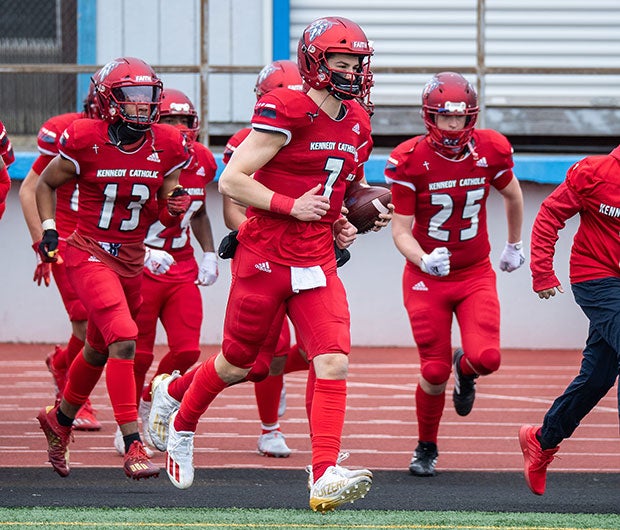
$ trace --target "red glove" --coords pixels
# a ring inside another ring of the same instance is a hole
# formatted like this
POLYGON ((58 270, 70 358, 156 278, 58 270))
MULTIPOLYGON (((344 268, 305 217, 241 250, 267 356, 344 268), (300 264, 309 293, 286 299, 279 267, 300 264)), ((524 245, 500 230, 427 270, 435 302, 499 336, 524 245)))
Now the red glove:
POLYGON ((167 209, 170 214, 174 216, 178 216, 185 213, 188 209, 191 203, 191 197, 187 191, 181 186, 177 185, 167 198, 167 209))
POLYGON ((37 257, 37 265, 34 273, 33 280, 39 287, 43 281, 47 288, 51 282, 51 263, 47 262, 43 262, 40 255, 39 250, 40 241, 36 241, 38 242, 33 243, 32 247, 37 257))

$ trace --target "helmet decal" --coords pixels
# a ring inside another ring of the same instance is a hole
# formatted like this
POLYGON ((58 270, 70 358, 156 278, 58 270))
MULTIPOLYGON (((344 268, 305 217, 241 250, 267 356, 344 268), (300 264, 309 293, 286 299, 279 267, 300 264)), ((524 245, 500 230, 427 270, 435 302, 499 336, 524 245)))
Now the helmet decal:
POLYGON ((318 19, 313 22, 306 30, 308 42, 311 42, 323 34, 330 28, 332 27, 332 22, 328 20, 324 19, 318 19))

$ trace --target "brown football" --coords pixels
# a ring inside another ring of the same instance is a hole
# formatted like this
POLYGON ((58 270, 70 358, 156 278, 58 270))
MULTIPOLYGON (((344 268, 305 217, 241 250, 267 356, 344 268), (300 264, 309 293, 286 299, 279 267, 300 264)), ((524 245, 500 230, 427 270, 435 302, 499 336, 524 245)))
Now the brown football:
POLYGON ((358 233, 364 233, 370 231, 375 225, 375 221, 379 219, 379 214, 390 212, 387 206, 391 201, 391 192, 388 188, 380 186, 364 186, 355 183, 350 186, 345 195, 344 205, 350 211, 346 216, 349 221, 358 229, 358 233))

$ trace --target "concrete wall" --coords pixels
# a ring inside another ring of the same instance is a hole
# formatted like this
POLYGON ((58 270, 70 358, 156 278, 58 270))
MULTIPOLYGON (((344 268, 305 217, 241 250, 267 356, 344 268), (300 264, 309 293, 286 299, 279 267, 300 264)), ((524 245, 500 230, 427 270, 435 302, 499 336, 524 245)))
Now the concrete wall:
MULTIPOLYGON (((5 215, 0 223, 2 293, 0 297, 0 342, 27 342, 64 343, 68 338, 70 329, 64 308, 54 284, 47 288, 37 286, 32 281, 35 257, 21 212, 18 196, 20 181, 13 181, 5 215)), ((348 291, 352 317, 352 340, 355 345, 382 346, 411 346, 412 338, 401 295, 401 278, 403 259, 393 245, 390 230, 360 236, 351 249, 352 260, 339 271, 348 291)), ((574 301, 568 283, 568 255, 577 220, 573 218, 562 232, 557 249, 556 268, 567 293, 547 301, 540 300, 531 290, 529 270, 526 266, 510 274, 498 271, 498 286, 502 308, 502 345, 509 348, 582 348, 587 332, 587 321, 574 301)), ((229 261, 220 261, 220 277, 214 286, 203 288, 204 318, 201 341, 205 344, 218 344, 221 340, 223 319, 230 279, 229 261)), ((493 265, 497 264, 505 242, 505 220, 501 196, 492 190, 488 205, 493 265)), ((552 185, 522 183, 526 202, 524 241, 527 247, 532 223, 541 201, 553 189, 552 185)), ((222 220, 221 198, 214 184, 209 189, 207 207, 213 224, 215 237, 218 242, 227 232, 222 220)), ((161 327, 157 342, 166 342, 161 327)), ((455 345, 459 344, 458 335, 453 332, 455 345)))

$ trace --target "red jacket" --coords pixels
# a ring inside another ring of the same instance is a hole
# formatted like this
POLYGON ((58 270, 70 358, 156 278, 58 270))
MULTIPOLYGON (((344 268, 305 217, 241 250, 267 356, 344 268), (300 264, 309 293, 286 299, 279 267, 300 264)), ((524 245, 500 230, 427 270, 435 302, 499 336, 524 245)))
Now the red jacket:
POLYGON ((532 229, 530 266, 533 280, 533 288, 536 292, 560 285, 553 268, 554 251, 559 232, 565 225, 566 221, 578 213, 580 217, 580 223, 574 238, 570 258, 570 284, 596 279, 611 277, 620 277, 620 146, 608 155, 587 157, 574 164, 568 171, 565 181, 556 188, 543 202, 532 229))

